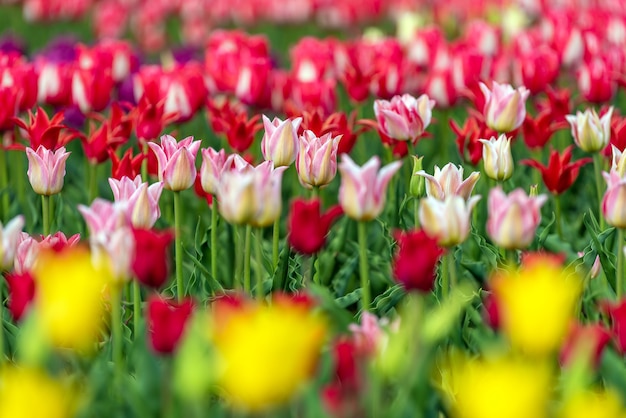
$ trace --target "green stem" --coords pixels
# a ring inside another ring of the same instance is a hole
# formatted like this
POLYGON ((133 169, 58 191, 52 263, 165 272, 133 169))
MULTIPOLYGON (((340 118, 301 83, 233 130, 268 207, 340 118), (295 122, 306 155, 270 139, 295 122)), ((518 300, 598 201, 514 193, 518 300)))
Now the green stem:
POLYGON ((96 198, 98 193, 97 188, 97 165, 94 163, 88 163, 89 169, 89 187, 88 202, 90 203, 96 198))
POLYGON ((449 263, 449 267, 448 270, 450 278, 450 287, 451 291, 453 291, 457 285, 456 262, 456 261, 454 257, 454 247, 449 249, 447 254, 446 255, 447 262, 449 263))
POLYGON ((141 317, 141 305, 142 301, 140 284, 137 280, 133 280, 132 284, 133 292, 133 310, 134 324, 135 340, 137 340, 141 322, 142 318, 141 317))
POLYGON ((43 230, 43 235, 46 236, 50 235, 50 196, 42 195, 42 208, 43 230))
POLYGON ((623 249, 624 243, 624 230, 620 228, 617 231, 617 247, 616 252, 617 259, 615 287, 616 286, 617 301, 621 300, 623 294, 624 282, 624 271, 623 273, 624 265, 624 253, 623 249))
POLYGON ((122 327, 121 296, 121 289, 118 284, 113 284, 110 289, 111 303, 111 328, 112 350, 112 359, 116 371, 116 375, 119 379, 123 371, 123 331, 122 327))
POLYGON ((315 265, 318 259, 318 253, 315 253, 311 255, 311 265, 310 270, 311 278, 310 282, 313 282, 319 285, 320 283, 320 274, 316 269, 315 265))
POLYGON ((276 269, 278 264, 279 256, 279 250, 280 228, 280 218, 277 218, 273 226, 273 230, 272 253, 272 264, 274 269, 276 269))
POLYGON ((415 197, 413 204, 414 204, 413 208, 414 222, 414 228, 417 229, 420 227, 419 217, 419 213, 420 199, 416 198, 415 197))
POLYGON ((319 186, 312 186, 311 194, 311 198, 313 199, 317 199, 319 196, 319 186))
POLYGON ((265 296, 263 285, 264 274, 263 273, 263 263, 261 243, 262 243, 262 230, 260 227, 257 231, 255 238, 255 247, 256 269, 257 280, 256 285, 256 296, 259 301, 263 300, 265 296))
POLYGON ((554 195, 555 213, 555 217, 556 227, 557 233, 560 239, 563 239, 562 222, 561 202, 560 197, 559 195, 554 195))
POLYGON ((442 291, 441 296, 442 294, 442 300, 447 299, 449 294, 450 282, 450 274, 449 270, 450 264, 447 259, 449 253, 445 253, 447 254, 441 259, 440 278, 440 282, 442 291))
POLYGON ((244 252, 244 292, 249 295, 251 288, 251 234, 251 225, 246 225, 245 233, 244 252))
POLYGON ((601 172, 602 170, 602 162, 600 153, 595 153, 593 156, 594 168, 596 187, 598 203, 598 218, 600 221, 600 227, 602 231, 605 227, 605 222, 602 211, 602 201, 604 189, 603 185, 604 183, 601 172))
POLYGON ((4 220, 8 221, 9 217, 10 205, 10 201, 8 191, 7 161, 7 157, 6 156, 7 150, 0 145, 0 189, 3 193, 1 198, 2 210, 2 215, 4 216, 4 220))
POLYGON ((211 244, 211 273, 214 281, 218 281, 217 274, 217 258, 218 254, 217 249, 217 234, 218 212, 218 204, 216 196, 214 194, 212 203, 211 220, 211 234, 210 238, 211 244))
POLYGON ((360 275, 362 294, 362 303, 361 307, 363 312, 370 311, 371 296, 369 274, 369 269, 367 255, 367 223, 364 221, 358 221, 358 233, 359 253, 360 275))
POLYGON ((0 284, 0 366, 4 365, 5 359, 4 334, 4 292, 2 291, 4 286, 1 282, 0 284))
POLYGON ((242 247, 243 241, 241 235, 240 226, 234 226, 233 229, 234 260, 234 278, 233 289, 241 289, 242 283, 242 259, 241 261, 242 253, 242 247))
POLYGON ((175 261, 176 275, 177 293, 178 301, 181 302, 184 296, 183 280, 182 239, 181 223, 182 211, 180 197, 180 192, 176 191, 174 194, 174 212, 175 234, 175 261))
POLYGON ((25 178, 25 174, 27 171, 25 167, 24 155, 19 152, 15 159, 15 165, 14 176, 16 180, 16 186, 18 198, 20 205, 22 213, 26 213, 28 203, 27 203, 25 191, 26 191, 25 178))
POLYGON ((148 182, 149 180, 148 167, 148 156, 149 148, 148 143, 146 140, 142 145, 142 153, 144 157, 142 160, 141 169, 141 175, 143 182, 148 182))

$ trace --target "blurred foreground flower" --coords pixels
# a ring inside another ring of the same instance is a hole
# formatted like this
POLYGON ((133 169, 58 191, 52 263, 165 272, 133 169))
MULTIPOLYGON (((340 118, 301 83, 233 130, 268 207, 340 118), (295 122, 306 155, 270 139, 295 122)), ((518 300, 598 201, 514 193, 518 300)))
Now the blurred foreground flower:
POLYGON ((596 418, 623 417, 626 412, 623 406, 622 401, 618 393, 609 388, 602 390, 584 390, 574 395, 565 402, 557 416, 560 418, 596 418))
POLYGON ((307 298, 278 296, 270 306, 250 301, 238 301, 234 302, 230 299, 221 299, 216 302, 214 320, 215 324, 214 341, 221 364, 222 373, 219 382, 225 396, 240 408, 257 411, 267 409, 284 403, 290 400, 307 380, 313 376, 327 332, 325 320, 312 310, 311 302, 307 298))

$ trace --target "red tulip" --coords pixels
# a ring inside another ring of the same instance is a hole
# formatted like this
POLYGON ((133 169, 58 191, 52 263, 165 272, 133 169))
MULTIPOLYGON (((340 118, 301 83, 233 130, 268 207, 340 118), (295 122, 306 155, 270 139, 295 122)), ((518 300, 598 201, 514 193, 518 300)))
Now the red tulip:
POLYGON ((175 351, 183 335, 188 320, 192 313, 194 305, 192 300, 188 298, 179 303, 171 300, 167 300, 158 295, 149 298, 148 303, 148 330, 150 343, 152 348, 156 353, 163 354, 170 354, 175 351))
POLYGON ((320 199, 315 199, 310 201, 306 201, 302 199, 297 199, 292 203, 288 223, 289 236, 288 237, 289 243, 296 251, 309 255, 314 254, 321 250, 324 245, 326 240, 326 236, 333 221, 344 212, 339 206, 334 206, 323 214, 320 213, 320 199))
POLYGON ((558 76, 560 65, 558 54, 553 49, 546 45, 540 45, 530 51, 525 53, 518 57, 516 64, 518 72, 518 80, 517 84, 523 85, 528 88, 533 95, 544 91, 547 86, 552 84, 558 76))
POLYGON ((626 353, 626 299, 623 299, 616 303, 607 303, 603 306, 604 310, 610 315, 612 324, 611 328, 612 334, 618 349, 622 353, 626 353))
POLYGON ((337 154, 350 153, 356 142, 359 135, 368 130, 368 126, 362 126, 356 130, 357 118, 356 110, 347 115, 342 112, 337 112, 325 117, 321 109, 318 108, 312 111, 305 111, 301 113, 289 114, 290 117, 302 116, 303 120, 300 126, 299 134, 302 135, 307 129, 313 132, 319 137, 331 132, 333 136, 342 135, 338 148, 337 154))
POLYGON ((483 300, 483 315, 486 323, 492 328, 496 331, 500 326, 500 316, 496 299, 492 293, 488 293, 483 300))
POLYGON ((597 56, 583 63, 578 74, 578 84, 579 90, 583 98, 588 101, 594 103, 605 103, 610 101, 616 92, 617 88, 617 84, 614 75, 614 69, 607 57, 597 56))
POLYGON ((360 366, 361 360, 358 348, 353 341, 344 339, 336 342, 333 347, 334 367, 334 379, 330 384, 323 388, 321 394, 322 400, 328 412, 337 417, 353 417, 360 416, 359 393, 362 386, 360 372, 360 366))
MULTIPOLYGON (((117 156, 113 150, 109 149, 109 156, 112 162, 111 177, 118 180, 125 176, 134 179, 140 172, 143 159, 145 158, 143 154, 139 154, 133 157, 133 149, 129 147, 123 155, 121 159, 117 156)), ((153 155, 155 153, 148 153, 153 155)), ((156 168, 154 172, 156 174, 156 168)))
POLYGON ((305 81, 293 80, 291 87, 291 96, 285 106, 294 106, 298 109, 305 110, 313 110, 320 107, 325 115, 331 115, 336 109, 337 98, 336 93, 336 82, 332 79, 322 79, 324 80, 305 81))
POLYGON ((16 92, 14 89, 7 87, 0 87, 0 131, 9 131, 13 129, 14 123, 14 119, 17 114, 18 106, 18 97, 16 92))
POLYGON ((169 258, 168 249, 174 237, 173 233, 169 231, 162 231, 162 232, 146 229, 134 229, 133 233, 135 241, 135 252, 131 268, 138 281, 144 285, 152 288, 159 289, 167 280, 169 276, 169 258))
POLYGON ((427 292, 432 291, 436 274, 436 267, 443 251, 437 244, 437 240, 429 237, 423 230, 416 230, 405 232, 399 232, 394 235, 398 243, 398 247, 393 264, 393 270, 395 278, 407 291, 416 290, 422 292, 427 292))
POLYGON ((522 126, 524 142, 529 149, 534 150, 539 150, 544 148, 555 132, 567 126, 565 123, 555 123, 553 116, 549 111, 543 111, 534 118, 528 114, 522 126))
POLYGON ((549 86, 546 88, 547 99, 542 101, 538 101, 537 106, 539 112, 549 111, 552 116, 554 122, 560 123, 565 121, 565 116, 572 113, 572 109, 570 93, 568 89, 556 90, 549 86))
POLYGON ((486 138, 490 138, 499 134, 487 127, 483 120, 481 115, 476 112, 470 112, 462 127, 459 127, 452 118, 449 123, 452 129, 457 136, 456 142, 460 154, 464 160, 469 160, 473 165, 477 165, 482 158, 483 148, 483 144, 478 140, 486 138), (467 158, 466 155, 466 147, 467 149, 467 158))
POLYGON ((611 123, 611 134, 610 143, 603 152, 606 157, 610 157, 612 154, 612 146, 614 146, 623 152, 626 148, 626 118, 620 115, 614 114, 611 123))
POLYGON ((601 356, 605 347, 609 342, 611 338, 609 331, 599 324, 587 325, 583 325, 576 323, 572 328, 560 353, 560 363, 566 366, 577 360, 577 356, 583 355, 588 357, 592 365, 597 367, 600 361, 601 356))
POLYGON ((63 112, 58 112, 50 119, 44 109, 39 107, 34 115, 29 109, 29 119, 28 124, 25 120, 14 118, 15 124, 26 131, 26 138, 29 142, 31 148, 36 149, 43 146, 51 151, 63 146, 76 137, 81 135, 77 132, 69 129, 62 123, 64 119, 63 112))
POLYGON ((261 115, 256 115, 249 118, 246 111, 231 105, 227 101, 221 104, 217 104, 209 102, 208 105, 210 110, 209 115, 211 123, 215 132, 224 134, 231 148, 237 152, 242 153, 249 149, 253 142, 255 135, 264 126, 259 122, 261 115))
POLYGON ((570 162, 572 155, 572 150, 573 146, 569 146, 564 150, 563 154, 559 154, 557 150, 552 149, 547 167, 534 160, 524 160, 520 163, 536 168, 541 172, 542 178, 548 190, 557 195, 562 193, 571 187, 578 175, 580 167, 591 162, 592 158, 584 158, 574 162, 570 162))
POLYGON ((8 307, 15 322, 18 322, 22 317, 26 311, 34 297, 35 293, 35 284, 34 279, 30 273, 26 271, 20 274, 16 273, 6 273, 5 276, 8 286, 9 298, 8 307))

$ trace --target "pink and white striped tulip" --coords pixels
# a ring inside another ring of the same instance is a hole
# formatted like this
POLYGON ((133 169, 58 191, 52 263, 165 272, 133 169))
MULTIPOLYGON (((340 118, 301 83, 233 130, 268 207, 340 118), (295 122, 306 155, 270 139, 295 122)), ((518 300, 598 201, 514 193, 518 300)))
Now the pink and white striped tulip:
POLYGON ((265 131, 261 144, 261 148, 263 156, 266 161, 272 161, 275 167, 288 166, 294 162, 298 153, 300 144, 297 133, 303 118, 298 117, 292 120, 288 119, 283 121, 275 117, 272 121, 263 114, 263 123, 265 131))
POLYGON ((27 233, 23 233, 21 240, 18 244, 14 259, 14 271, 18 274, 22 274, 32 269, 36 261, 38 255, 42 249, 47 249, 60 247, 75 246, 80 240, 80 234, 76 234, 68 238, 63 232, 59 231, 54 234, 44 237, 39 241, 27 233))
POLYGON ((620 177, 624 177, 626 174, 626 153, 621 151, 614 145, 612 145, 612 162, 611 171, 616 171, 620 177))
POLYGON ((222 171, 226 165, 227 157, 224 149, 217 151, 210 147, 209 148, 201 150, 202 159, 202 163, 200 171, 201 181, 202 187, 205 192, 214 195, 217 193, 217 189, 222 171))
POLYGON ((432 116, 432 110, 435 105, 435 101, 430 99, 427 95, 421 95, 418 99, 408 94, 392 97, 391 101, 381 100, 374 101, 374 111, 380 130, 389 137, 397 140, 406 141, 411 141, 415 140, 422 135, 424 131, 430 124, 432 116))
POLYGON ((426 197, 421 200, 418 214, 421 225, 426 234, 438 241, 438 245, 445 247, 452 247, 465 241, 469 235, 471 223, 470 221, 471 211, 480 199, 480 196, 473 196, 466 201, 460 196, 450 195, 444 200, 439 200, 433 197, 426 197))
POLYGON ((254 208, 255 212, 249 223, 253 226, 261 228, 270 226, 279 218, 282 210, 282 198, 281 194, 282 184, 282 176, 287 167, 285 166, 275 168, 272 162, 267 161, 255 167, 254 208))
POLYGON ((486 228, 489 235, 495 244, 505 249, 524 249, 531 244, 541 219, 540 207, 548 200, 546 195, 531 197, 526 194, 524 190, 520 188, 516 189, 507 196, 499 186, 490 191, 488 202, 488 218, 486 228))
POLYGON ((195 160, 202 141, 194 141, 192 136, 186 138, 178 142, 175 138, 169 135, 163 135, 161 138, 161 145, 149 142, 148 145, 157 157, 159 180, 164 183, 164 188, 173 191, 181 191, 190 188, 193 184, 195 180, 197 171, 195 165, 195 160))
POLYGON ((0 269, 4 270, 9 269, 13 266, 15 256, 20 240, 25 221, 23 215, 19 215, 11 219, 4 227, 0 221, 0 269))
POLYGON ((333 138, 330 133, 317 138, 314 132, 307 130, 299 138, 300 144, 300 148, 296 162, 296 167, 301 184, 308 188, 325 186, 331 182, 336 175, 337 169, 337 151, 342 135, 337 136, 333 138))
POLYGON ((608 173, 604 172, 603 175, 607 183, 608 187, 604 195, 602 202, 602 212, 607 224, 622 229, 626 228, 626 177, 621 177, 615 170, 608 173))
POLYGON ((522 86, 516 89, 507 84, 500 84, 494 81, 490 90, 484 83, 480 83, 480 88, 484 95, 485 99, 485 104, 483 112, 487 126, 497 132, 502 133, 508 133, 520 127, 524 120, 526 115, 525 103, 530 93, 526 88, 522 86))
POLYGON ((482 139, 478 140, 483 144, 483 162, 485 172, 489 178, 499 181, 503 181, 509 179, 513 173, 514 166, 510 142, 512 140, 502 133, 498 138, 492 137, 488 140, 482 139))
POLYGON ((381 164, 378 156, 374 156, 363 166, 358 166, 347 154, 343 154, 339 169, 341 173, 341 183, 339 191, 339 203, 347 216, 358 221, 369 221, 380 215, 384 207, 386 199, 386 190, 389 182, 393 176, 402 166, 402 161, 395 161, 379 169, 381 164))
POLYGON ((115 202, 127 202, 126 215, 133 227, 137 228, 148 229, 152 228, 160 216, 159 200, 163 189, 163 182, 158 182, 151 185, 147 182, 142 182, 140 174, 133 180, 124 175, 120 180, 109 178, 109 183, 112 190, 115 202))
POLYGON ((61 147, 54 151, 49 150, 40 144, 36 151, 29 147, 26 148, 26 153, 29 163, 29 167, 27 173, 30 183, 33 189, 37 194, 49 196, 59 193, 62 189, 64 184, 64 177, 66 173, 66 162, 69 157, 70 153, 66 151, 65 147, 61 147))
POLYGON ((577 146, 584 151, 593 153, 603 150, 609 144, 611 135, 611 119, 614 107, 610 107, 608 111, 600 118, 595 110, 587 109, 583 112, 577 112, 576 115, 567 115, 565 119, 570 123, 572 135, 577 146))
POLYGON ((447 196, 454 195, 460 196, 466 200, 468 200, 480 176, 480 172, 472 172, 468 178, 463 180, 463 166, 456 166, 452 163, 448 163, 441 169, 436 165, 434 169, 434 175, 429 175, 423 170, 414 173, 421 176, 426 179, 425 187, 427 196, 433 197, 439 200, 445 200, 447 196))

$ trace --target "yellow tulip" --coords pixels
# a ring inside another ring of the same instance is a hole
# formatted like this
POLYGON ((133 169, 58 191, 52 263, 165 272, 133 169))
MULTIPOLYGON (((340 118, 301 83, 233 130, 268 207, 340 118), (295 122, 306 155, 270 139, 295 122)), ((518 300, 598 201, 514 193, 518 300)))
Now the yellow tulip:
POLYGON ((559 418, 620 418, 625 416, 625 412, 619 396, 615 391, 608 389, 606 390, 590 390, 582 391, 574 395, 568 400, 565 403, 560 411, 559 418))

